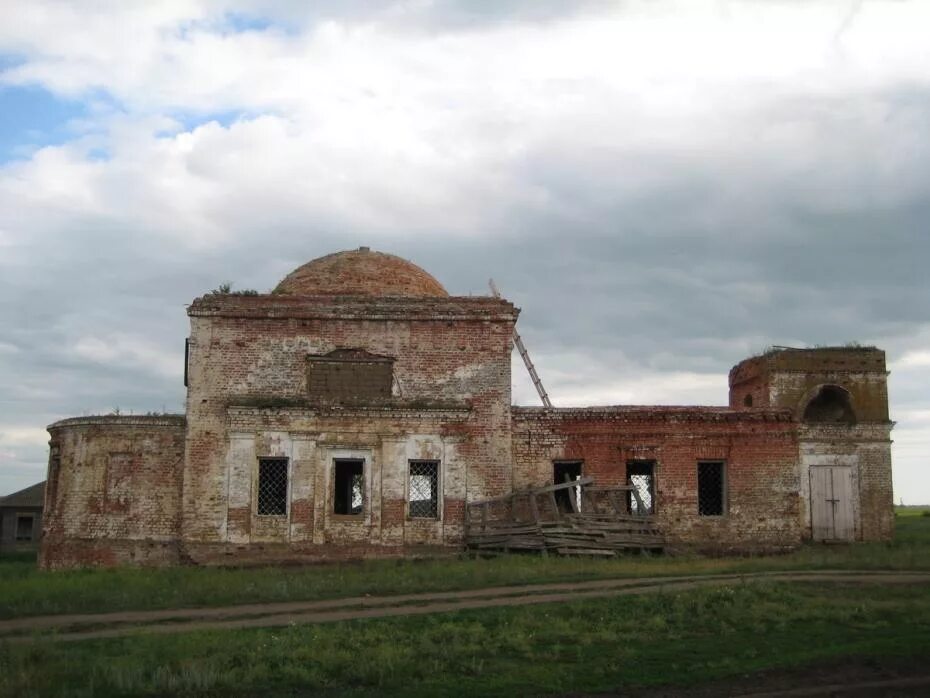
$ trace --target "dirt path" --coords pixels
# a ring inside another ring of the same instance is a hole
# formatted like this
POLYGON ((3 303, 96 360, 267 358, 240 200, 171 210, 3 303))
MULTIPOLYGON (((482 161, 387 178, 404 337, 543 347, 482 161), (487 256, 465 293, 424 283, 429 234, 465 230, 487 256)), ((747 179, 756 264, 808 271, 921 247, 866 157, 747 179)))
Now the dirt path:
POLYGON ((516 606, 618 596, 689 590, 700 587, 771 580, 797 582, 838 582, 862 584, 930 584, 930 573, 851 571, 813 571, 809 572, 773 572, 684 577, 632 578, 488 588, 449 592, 441 592, 388 596, 369 596, 313 601, 241 605, 224 607, 31 617, 0 621, 0 640, 27 642, 39 637, 70 641, 116 637, 139 634, 169 634, 203 630, 274 627, 296 624, 322 623, 371 618, 417 615, 483 608, 516 606))

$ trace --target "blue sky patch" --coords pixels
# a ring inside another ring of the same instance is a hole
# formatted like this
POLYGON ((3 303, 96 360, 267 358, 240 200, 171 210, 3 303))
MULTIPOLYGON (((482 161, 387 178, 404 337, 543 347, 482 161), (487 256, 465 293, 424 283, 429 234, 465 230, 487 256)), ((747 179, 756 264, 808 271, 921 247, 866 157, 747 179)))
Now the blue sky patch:
POLYGON ((61 99, 41 88, 29 86, 0 86, 0 164, 16 159, 28 157, 32 152, 45 146, 63 144, 76 135, 69 126, 70 122, 87 114, 83 102, 61 99))

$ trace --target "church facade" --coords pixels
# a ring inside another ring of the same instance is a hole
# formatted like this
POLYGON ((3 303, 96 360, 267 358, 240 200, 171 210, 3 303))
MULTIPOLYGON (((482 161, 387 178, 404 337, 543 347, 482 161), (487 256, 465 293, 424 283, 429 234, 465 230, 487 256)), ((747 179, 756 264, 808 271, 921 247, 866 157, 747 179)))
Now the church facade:
POLYGON ((314 260, 292 272, 270 295, 207 294, 189 305, 190 330, 185 353, 186 413, 182 415, 77 417, 52 423, 41 564, 45 568, 97 565, 241 564, 437 554, 458 551, 463 546, 466 503, 583 475, 605 486, 633 483, 670 545, 725 551, 790 549, 804 540, 884 540, 893 535, 890 440, 884 352, 870 348, 780 349, 740 362, 730 373, 730 405, 715 407, 614 406, 591 408, 522 408, 511 403, 511 355, 518 308, 496 297, 451 297, 429 273, 397 257, 362 248, 314 260))

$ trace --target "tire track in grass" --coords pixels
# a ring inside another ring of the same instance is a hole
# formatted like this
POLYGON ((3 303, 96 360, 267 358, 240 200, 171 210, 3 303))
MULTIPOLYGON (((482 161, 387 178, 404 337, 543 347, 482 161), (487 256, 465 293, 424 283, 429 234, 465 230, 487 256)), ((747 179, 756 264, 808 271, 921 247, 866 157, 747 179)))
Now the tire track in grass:
POLYGON ((681 577, 626 578, 502 587, 388 596, 367 596, 315 601, 254 604, 209 608, 168 609, 149 611, 29 617, 0 621, 0 641, 29 642, 38 639, 73 641, 120 637, 141 634, 171 634, 195 631, 272 627, 451 612, 465 610, 564 602, 618 596, 680 591, 710 586, 767 581, 930 585, 930 573, 865 571, 811 571, 807 572, 769 572, 681 577))

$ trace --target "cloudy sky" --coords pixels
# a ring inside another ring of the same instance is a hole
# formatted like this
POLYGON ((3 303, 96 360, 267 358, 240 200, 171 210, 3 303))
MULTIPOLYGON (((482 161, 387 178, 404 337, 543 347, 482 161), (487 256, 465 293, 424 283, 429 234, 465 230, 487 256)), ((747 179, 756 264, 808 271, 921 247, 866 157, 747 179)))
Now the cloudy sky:
MULTIPOLYGON (((875 343, 888 352, 897 500, 930 503, 930 280, 930 2, 899 0, 588 1, 522 0, 63 2, 0 0, 0 495, 44 478, 48 424, 62 417, 112 411, 181 411, 185 303, 223 282, 267 292, 292 268, 318 255, 363 245, 405 256, 432 272, 453 294, 485 293, 489 276, 524 310, 519 325, 555 404, 725 404, 727 371, 735 362, 770 345, 875 343)), ((537 400, 521 364, 514 363, 515 400, 532 405, 537 400)))

